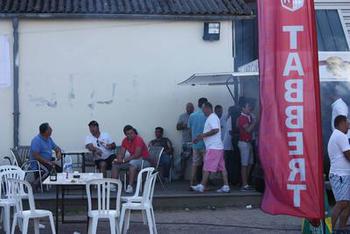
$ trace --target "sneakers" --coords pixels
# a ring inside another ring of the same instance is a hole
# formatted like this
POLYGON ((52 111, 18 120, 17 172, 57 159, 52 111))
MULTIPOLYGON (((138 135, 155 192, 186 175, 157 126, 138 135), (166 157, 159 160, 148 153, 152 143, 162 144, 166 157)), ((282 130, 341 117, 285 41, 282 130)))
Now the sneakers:
POLYGON ((246 186, 242 186, 240 190, 241 191, 255 191, 255 187, 254 189, 253 187, 249 185, 244 185, 246 186))
POLYGON ((131 194, 129 193, 133 193, 133 187, 130 185, 128 185, 126 191, 124 192, 131 194))
POLYGON ((191 186, 191 187, 193 190, 194 191, 203 193, 204 191, 204 186, 201 184, 199 184, 195 186, 191 186))
POLYGON ((222 186, 220 189, 217 190, 218 193, 229 193, 230 191, 230 187, 227 185, 222 186))

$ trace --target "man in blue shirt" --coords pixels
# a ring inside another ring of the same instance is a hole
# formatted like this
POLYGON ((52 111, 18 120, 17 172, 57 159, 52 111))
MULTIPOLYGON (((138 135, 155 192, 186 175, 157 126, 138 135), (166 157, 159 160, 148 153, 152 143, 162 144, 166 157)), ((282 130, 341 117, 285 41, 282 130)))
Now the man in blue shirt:
MULTIPOLYGON (((206 117, 202 109, 205 103, 208 102, 207 98, 203 97, 198 100, 198 110, 190 115, 188 122, 188 126, 191 130, 192 140, 193 142, 197 137, 197 136, 202 134, 203 132, 204 126, 206 119, 206 117)), ((192 144, 193 153, 192 160, 193 158, 192 165, 192 171, 190 184, 190 188, 198 182, 197 180, 197 176, 198 168, 202 166, 203 162, 203 158, 205 154, 205 146, 203 140, 197 142, 192 144)))
MULTIPOLYGON (((40 125, 39 129, 40 133, 32 139, 31 144, 30 155, 30 159, 33 160, 37 161, 44 166, 45 166, 50 172, 53 167, 55 167, 57 171, 61 171, 61 169, 58 165, 54 163, 54 159, 52 155, 52 151, 55 151, 57 159, 61 159, 61 150, 55 143, 52 139, 51 137, 52 131, 52 129, 48 123, 44 123, 40 125)), ((32 169, 38 169, 36 163, 32 163, 31 166, 32 169)))

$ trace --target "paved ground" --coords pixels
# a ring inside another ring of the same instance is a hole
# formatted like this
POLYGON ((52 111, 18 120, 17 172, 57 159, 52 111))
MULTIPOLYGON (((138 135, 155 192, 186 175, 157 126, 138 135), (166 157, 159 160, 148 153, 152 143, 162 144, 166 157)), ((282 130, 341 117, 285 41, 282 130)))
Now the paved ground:
MULTIPOLYGON (((227 208, 225 209, 213 209, 191 210, 169 211, 155 211, 156 216, 158 233, 174 234, 197 233, 203 234, 220 233, 275 233, 300 233, 301 225, 301 219, 284 216, 273 216, 265 214, 258 209, 234 208, 227 208)), ((148 233, 148 228, 141 223, 141 215, 136 213, 132 215, 132 221, 130 229, 128 233, 148 233)), ((59 227, 60 228, 59 233, 70 234, 75 232, 82 233, 86 233, 86 224, 60 224, 59 227)), ((109 233, 109 225, 105 222, 100 222, 98 229, 98 234, 109 233)), ((41 233, 52 233, 50 231, 46 222, 40 222, 47 226, 41 233)), ((33 231, 28 232, 33 234, 33 231)))

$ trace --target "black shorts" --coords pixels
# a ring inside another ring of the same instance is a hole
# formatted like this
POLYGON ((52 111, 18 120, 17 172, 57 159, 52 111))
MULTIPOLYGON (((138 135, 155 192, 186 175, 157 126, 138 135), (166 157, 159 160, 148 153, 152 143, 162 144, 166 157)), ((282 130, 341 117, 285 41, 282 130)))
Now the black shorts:
POLYGON ((100 162, 105 162, 107 165, 107 170, 111 170, 113 161, 116 157, 116 156, 117 155, 113 154, 111 155, 107 158, 105 159, 101 159, 95 160, 95 165, 96 165, 99 170, 100 168, 100 162))

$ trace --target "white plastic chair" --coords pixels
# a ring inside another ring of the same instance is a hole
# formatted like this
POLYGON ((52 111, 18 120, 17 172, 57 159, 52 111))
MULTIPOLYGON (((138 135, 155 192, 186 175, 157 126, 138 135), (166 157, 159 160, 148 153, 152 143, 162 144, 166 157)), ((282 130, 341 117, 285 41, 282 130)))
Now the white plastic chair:
POLYGON ((109 219, 110 225, 110 234, 116 233, 120 233, 119 225, 120 209, 120 200, 122 188, 122 184, 120 180, 112 179, 100 179, 88 181, 86 185, 86 189, 88 201, 88 211, 89 223, 88 234, 96 234, 97 230, 98 220, 101 219, 109 219), (91 186, 97 189, 97 207, 95 210, 92 203, 91 186), (111 202, 111 189, 110 191, 111 186, 116 186, 117 188, 116 196, 115 200, 115 207, 112 207, 111 202))
POLYGON ((138 174, 137 178, 137 182, 135 191, 134 195, 130 196, 122 196, 121 199, 122 202, 140 202, 142 199, 142 195, 139 194, 142 192, 143 180, 145 181, 149 180, 151 176, 155 169, 153 167, 149 167, 141 170, 138 174))
POLYGON ((145 212, 149 229, 149 233, 152 234, 157 234, 155 219, 152 202, 153 198, 154 190, 155 185, 158 174, 158 171, 150 176, 148 180, 146 180, 144 190, 141 201, 133 201, 127 202, 122 204, 122 208, 120 220, 120 230, 122 230, 125 234, 129 228, 131 210, 137 210, 145 212))
POLYGON ((11 184, 9 194, 10 197, 16 200, 16 207, 17 211, 14 216, 13 221, 12 227, 11 234, 14 234, 18 220, 22 220, 23 224, 22 225, 22 233, 24 234, 28 233, 28 227, 30 219, 34 219, 34 225, 35 233, 37 234, 40 232, 39 227, 39 219, 47 217, 49 218, 51 229, 51 233, 55 234, 56 233, 54 221, 52 212, 48 210, 44 210, 36 209, 31 185, 27 181, 16 179, 8 179, 9 183, 11 184), (21 193, 22 189, 26 190, 28 195, 28 199, 30 210, 23 210, 22 200, 21 193))
MULTIPOLYGON (((3 210, 1 218, 3 225, 4 230, 6 233, 10 233, 10 225, 11 211, 11 207, 17 208, 16 207, 16 200, 15 200, 9 196, 9 195, 10 188, 9 179, 13 178, 14 179, 21 179, 23 180, 25 176, 25 172, 18 167, 16 166, 6 165, 8 166, 0 166, 0 192, 1 196, 0 201, 0 207, 4 209, 3 210)), ((24 197, 28 195, 22 190, 21 190, 19 194, 19 195, 24 197)))

